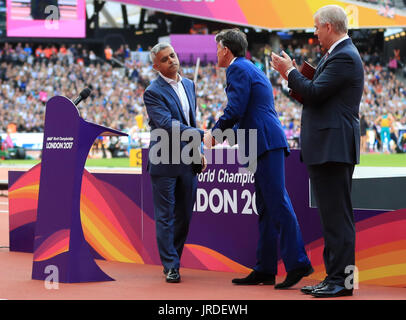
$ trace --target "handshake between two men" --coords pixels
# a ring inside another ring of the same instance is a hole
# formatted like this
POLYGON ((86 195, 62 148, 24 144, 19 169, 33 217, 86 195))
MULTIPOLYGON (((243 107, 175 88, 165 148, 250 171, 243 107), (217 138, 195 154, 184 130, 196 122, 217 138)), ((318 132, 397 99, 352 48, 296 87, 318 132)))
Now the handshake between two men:
MULTIPOLYGON (((212 130, 204 132, 203 141, 205 147, 211 149, 216 142, 221 142, 227 139, 229 144, 233 145, 238 141, 239 164, 247 164, 250 171, 254 172, 255 181, 256 203, 258 208, 260 233, 257 250, 258 261, 250 274, 246 278, 232 280, 233 284, 241 285, 252 284, 275 284, 278 261, 278 237, 267 230, 285 230, 280 234, 281 252, 285 252, 283 262, 288 273, 285 281, 274 287, 278 289, 291 287, 313 271, 305 250, 298 223, 284 183, 285 179, 284 161, 288 146, 286 137, 274 106, 272 85, 266 75, 245 57, 248 44, 245 34, 237 29, 227 29, 216 35, 218 66, 226 69, 227 86, 226 91, 228 103, 212 130)), ((154 215, 157 227, 157 243, 167 282, 173 283, 180 282, 180 259, 192 215, 197 186, 196 170, 187 170, 180 164, 166 166, 159 163, 153 164, 152 151, 159 142, 155 142, 150 146, 149 159, 149 170, 154 197, 154 215), (170 229, 166 228, 168 221, 175 227, 170 229)), ((180 128, 193 127, 191 136, 199 136, 199 141, 197 145, 201 145, 201 130, 196 128, 194 105, 188 110, 186 102, 196 99, 182 99, 182 95, 179 91, 179 101, 185 100, 183 116, 176 104, 168 104, 179 88, 191 97, 195 96, 193 82, 178 75, 179 62, 173 48, 167 44, 159 44, 151 49, 154 68, 160 72, 158 78, 145 90, 144 100, 150 120, 151 129, 167 128, 168 123, 178 123, 180 128), (187 119, 184 114, 190 114, 190 125, 186 127, 187 119)), ((200 151, 201 165, 201 172, 207 168, 207 161, 200 151)))
POLYGON ((206 130, 208 131, 205 131, 203 141, 204 145, 207 149, 211 149, 216 143, 216 141, 212 135, 210 130, 206 130))
MULTIPOLYGON (((210 130, 206 130, 204 134, 203 142, 204 146, 208 149, 210 149, 216 144, 216 140, 213 137, 210 130)), ((201 163, 202 167, 201 171, 203 172, 206 170, 207 166, 207 158, 203 155, 205 154, 201 154, 201 163)))

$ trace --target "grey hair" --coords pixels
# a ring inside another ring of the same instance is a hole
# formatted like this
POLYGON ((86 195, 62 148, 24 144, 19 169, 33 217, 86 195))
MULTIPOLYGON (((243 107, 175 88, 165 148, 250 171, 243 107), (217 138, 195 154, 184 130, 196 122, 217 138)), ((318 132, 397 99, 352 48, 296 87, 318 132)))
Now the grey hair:
POLYGON ((163 42, 156 44, 150 51, 150 56, 151 62, 155 63, 154 62, 155 59, 157 54, 161 51, 169 47, 173 49, 173 48, 170 43, 164 42, 163 42))
POLYGON ((341 7, 337 5, 328 5, 321 8, 314 14, 314 18, 318 17, 320 25, 323 25, 327 23, 331 24, 333 28, 336 33, 348 33, 348 21, 347 16, 345 10, 341 7))

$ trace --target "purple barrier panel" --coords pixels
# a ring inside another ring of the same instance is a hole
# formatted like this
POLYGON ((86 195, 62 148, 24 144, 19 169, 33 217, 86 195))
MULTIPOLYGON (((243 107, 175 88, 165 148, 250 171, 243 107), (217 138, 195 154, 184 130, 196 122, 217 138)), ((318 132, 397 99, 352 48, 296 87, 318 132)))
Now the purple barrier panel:
MULTIPOLYGON (((258 218, 255 200, 254 175, 241 166, 237 162, 235 149, 220 149, 204 152, 210 164, 206 171, 198 175, 198 184, 197 197, 187 246, 196 257, 202 255, 201 263, 211 269, 220 267, 224 271, 230 271, 243 272, 255 265, 256 249, 258 234, 258 218)), ((185 265, 187 262, 187 256, 185 256, 185 265)))
MULTIPOLYGON (((223 271, 245 272, 256 264, 256 249, 258 238, 258 216, 256 210, 254 180, 253 174, 242 168, 237 162, 237 153, 235 149, 204 150, 209 163, 205 172, 198 175, 198 185, 196 202, 188 236, 182 258, 182 266, 193 268, 223 271), (219 155, 222 155, 223 162, 218 163, 219 155)), ((309 207, 309 179, 305 164, 300 163, 299 150, 292 150, 291 155, 286 158, 285 180, 287 189, 301 229, 304 242, 308 251, 314 252, 313 258, 318 258, 313 262, 322 269, 322 233, 319 215, 316 208, 309 207)), ((146 169, 148 158, 148 150, 143 149, 143 212, 153 219, 153 206, 150 177, 146 169)), ((378 215, 385 212, 377 210, 355 210, 355 221, 359 222, 378 215)), ((144 226, 144 236, 148 235, 148 241, 152 242, 151 247, 156 242, 153 226, 149 229, 144 226)), ((283 272, 282 262, 279 261, 281 271, 283 272)))
POLYGON ((35 228, 32 279, 45 280, 50 271, 57 267, 59 282, 81 282, 114 280, 101 271, 90 254, 89 245, 85 242, 80 216, 80 202, 82 179, 84 168, 88 153, 95 139, 101 135, 126 135, 123 133, 88 122, 81 118, 75 105, 68 98, 57 96, 49 100, 46 106, 44 137, 40 177, 37 216, 35 228))
POLYGON ((217 63, 217 47, 214 35, 170 35, 170 42, 178 56, 181 63, 196 63, 198 57, 202 63, 206 62, 217 63))
MULTIPOLYGON (((85 239, 89 246, 93 258, 124 262, 147 263, 151 264, 159 260, 158 255, 154 256, 145 252, 142 242, 142 226, 150 218, 145 216, 141 209, 142 205, 141 174, 134 174, 90 173, 84 169, 81 188, 80 209, 81 221, 85 239)), ((26 172, 9 171, 9 223, 10 251, 15 251, 33 253, 33 247, 37 210, 41 165, 37 165, 26 172)))
POLYGON ((207 63, 216 64, 217 62, 217 54, 215 53, 201 53, 191 52, 187 53, 183 52, 185 53, 179 53, 178 56, 180 62, 186 64, 195 64, 197 63, 197 59, 200 58, 200 63, 207 63))
MULTIPOLYGON (((32 179, 18 184, 19 179, 25 175, 27 175, 27 173, 23 171, 8 171, 9 193, 8 199, 9 203, 9 237, 10 251, 25 252, 32 253, 33 251, 34 237, 38 202, 39 175, 36 180, 32 179), (15 195, 17 191, 19 194, 15 195), (22 192, 19 190, 25 190, 22 192)), ((34 170, 35 167, 27 171, 29 172, 34 170)))
MULTIPOLYGON (((232 162, 236 156, 234 148, 228 150, 206 151, 206 156, 210 160, 215 152, 223 154, 223 164, 214 161, 209 165, 207 171, 198 176, 198 192, 189 234, 186 242, 182 259, 182 266, 199 269, 223 271, 245 272, 255 264, 255 254, 258 237, 258 217, 255 212, 255 195, 252 176, 246 172, 239 172, 240 166, 232 162)), ((121 174, 90 174, 84 170, 81 191, 81 219, 84 235, 92 257, 115 261, 151 264, 160 264, 157 248, 150 176, 146 170, 148 150, 143 150, 143 175, 121 174)), ((355 209, 354 213, 357 233, 356 250, 356 262, 360 269, 360 275, 367 270, 361 281, 368 284, 398 286, 405 286, 405 270, 400 268, 384 274, 375 274, 374 268, 380 267, 384 268, 402 264, 406 238, 406 208, 388 212, 376 209, 355 209)), ((317 209, 309 207, 309 181, 305 166, 300 162, 298 150, 292 150, 291 155, 286 158, 286 185, 301 228, 306 248, 315 270, 311 278, 319 280, 324 278, 323 250, 324 244, 317 209)), ((9 172, 10 250, 32 251, 35 227, 41 166, 37 166, 25 173, 9 172)), ((54 237, 62 244, 65 235, 63 230, 54 237)), ((284 275, 283 263, 279 261, 279 274, 284 275)), ((354 188, 366 186, 355 179, 354 188)), ((375 196, 370 193, 366 198, 375 196)))
MULTIPOLYGON (((238 164, 236 149, 204 150, 209 164, 205 172, 198 175, 198 183, 197 196, 189 233, 182 259, 182 265, 186 267, 224 271, 243 272, 256 264, 256 249, 258 238, 258 218, 255 200, 254 175, 238 164)), ((321 237, 321 229, 319 224, 314 222, 319 220, 316 209, 308 208, 308 178, 305 167, 299 160, 298 151, 293 151, 291 156, 286 159, 286 185, 300 224, 305 233, 304 239, 308 243, 321 237)), ((143 150, 143 211, 153 219, 153 207, 150 178, 146 170, 148 155, 148 150, 143 150)), ((146 230, 144 225, 144 234, 152 234, 154 230, 146 230)), ((149 241, 156 241, 152 237, 149 241)))

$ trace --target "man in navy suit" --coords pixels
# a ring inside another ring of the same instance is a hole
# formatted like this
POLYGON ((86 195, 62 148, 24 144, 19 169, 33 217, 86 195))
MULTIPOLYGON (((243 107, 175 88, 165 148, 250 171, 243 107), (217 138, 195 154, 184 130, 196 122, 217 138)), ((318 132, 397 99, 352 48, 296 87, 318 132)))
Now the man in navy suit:
POLYGON ((151 59, 153 63, 153 68, 160 74, 148 87, 144 94, 144 102, 147 110, 151 132, 151 139, 149 150, 148 170, 150 174, 153 192, 154 213, 158 248, 167 282, 174 283, 180 281, 180 261, 184 245, 188 232, 196 195, 197 180, 196 176, 197 168, 201 163, 204 171, 206 164, 205 158, 199 152, 204 133, 202 130, 196 128, 196 100, 194 83, 188 79, 181 77, 179 73, 179 60, 172 46, 166 43, 159 43, 151 49, 151 59), (193 146, 191 141, 197 142, 197 146, 193 146))
POLYGON ((236 29, 221 31, 216 37, 217 46, 218 66, 226 68, 227 86, 226 91, 228 102, 223 114, 216 123, 211 132, 207 132, 204 138, 205 145, 210 148, 217 129, 223 131, 236 127, 244 131, 243 141, 238 141, 241 150, 241 144, 245 142, 245 157, 255 158, 256 163, 255 180, 256 202, 259 218, 259 237, 256 254, 257 262, 252 271, 247 277, 240 279, 232 279, 233 283, 238 285, 275 284, 275 275, 277 274, 278 238, 280 233, 280 251, 287 273, 286 279, 275 286, 276 290, 290 287, 298 283, 303 277, 312 273, 313 269, 305 251, 300 229, 288 194, 285 187, 285 170, 284 166, 285 156, 289 151, 286 137, 274 107, 273 92, 271 84, 262 71, 244 57, 248 46, 245 34, 236 29), (254 148, 248 144, 253 143, 249 135, 256 131, 256 139, 254 148), (247 154, 251 150, 258 150, 255 155, 247 154))
POLYGON ((312 81, 305 78, 295 67, 295 63, 283 52, 283 57, 272 54, 272 65, 288 82, 288 87, 303 97, 303 107, 301 125, 301 158, 307 166, 312 187, 321 219, 325 245, 323 254, 327 277, 319 284, 302 288, 302 292, 318 297, 333 297, 353 294, 353 284, 346 283, 346 279, 355 271, 355 230, 351 196, 352 176, 355 164, 359 163, 360 134, 359 117, 359 108, 364 86, 364 70, 358 51, 347 34, 347 17, 345 12, 340 6, 330 5, 318 10, 314 16, 315 26, 315 33, 318 37, 321 46, 326 52, 318 65, 312 81))

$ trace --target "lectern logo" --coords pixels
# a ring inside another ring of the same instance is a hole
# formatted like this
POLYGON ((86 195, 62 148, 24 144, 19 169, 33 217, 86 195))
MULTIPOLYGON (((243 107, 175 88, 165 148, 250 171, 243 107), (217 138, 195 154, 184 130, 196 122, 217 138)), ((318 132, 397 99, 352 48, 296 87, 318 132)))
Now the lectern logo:
POLYGON ((46 143, 45 146, 46 149, 72 149, 74 142, 74 138, 72 137, 47 137, 46 143))

